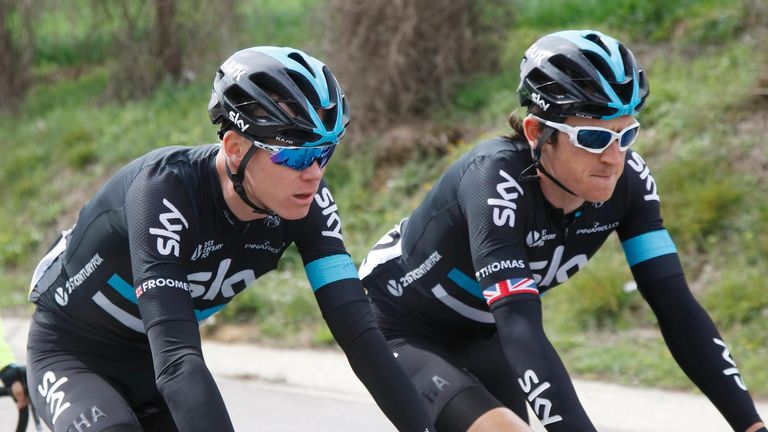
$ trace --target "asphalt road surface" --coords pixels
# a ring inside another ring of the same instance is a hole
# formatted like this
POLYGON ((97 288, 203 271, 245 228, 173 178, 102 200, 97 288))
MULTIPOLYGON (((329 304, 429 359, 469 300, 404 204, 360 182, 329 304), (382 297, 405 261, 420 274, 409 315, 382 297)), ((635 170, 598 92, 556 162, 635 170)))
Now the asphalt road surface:
MULTIPOLYGON (((275 349, 243 344, 225 344, 206 340, 203 347, 206 361, 215 376, 237 431, 273 431, 288 432, 323 431, 344 432, 395 431, 351 371, 342 353, 336 350, 275 349)), ((682 431, 715 432, 730 431, 728 425, 706 398, 698 394, 634 388, 604 383, 576 381, 575 387, 590 417, 601 432, 675 432, 682 431)), ((24 362, 24 352, 28 322, 20 319, 4 318, 6 334, 20 362, 24 362)), ((0 398, 0 432, 15 430, 16 411, 9 398, 0 398)), ((758 410, 764 419, 768 419, 768 401, 759 401, 758 410)), ((533 424, 536 431, 545 431, 540 425, 533 424)), ((30 422, 29 431, 35 431, 30 422)))

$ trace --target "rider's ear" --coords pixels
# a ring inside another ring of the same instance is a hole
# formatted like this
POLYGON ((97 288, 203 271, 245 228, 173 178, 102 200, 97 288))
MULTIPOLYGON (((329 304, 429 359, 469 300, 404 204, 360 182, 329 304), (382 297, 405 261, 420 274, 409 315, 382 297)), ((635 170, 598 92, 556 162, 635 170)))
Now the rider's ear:
POLYGON ((247 151, 250 144, 247 140, 237 133, 229 129, 223 136, 222 139, 221 147, 228 160, 234 167, 236 169, 242 159, 247 151))
POLYGON ((531 117, 527 117, 523 119, 523 129, 526 139, 531 147, 531 148, 535 148, 538 144, 538 140, 543 131, 541 125, 538 121, 531 117))

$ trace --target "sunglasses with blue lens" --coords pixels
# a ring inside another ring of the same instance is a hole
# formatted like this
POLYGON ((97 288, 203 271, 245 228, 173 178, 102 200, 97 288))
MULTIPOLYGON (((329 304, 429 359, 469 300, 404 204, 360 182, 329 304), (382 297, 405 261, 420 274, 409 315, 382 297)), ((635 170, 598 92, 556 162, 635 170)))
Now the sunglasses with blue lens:
POLYGON ((299 171, 305 170, 309 167, 317 160, 321 168, 327 165, 337 145, 333 144, 321 146, 307 147, 279 146, 267 144, 257 141, 252 141, 255 146, 265 150, 271 154, 270 160, 275 164, 286 166, 299 171))
POLYGON ((571 143, 577 147, 585 150, 591 153, 599 154, 606 150, 615 140, 618 140, 619 148, 622 152, 626 151, 636 140, 639 131, 640 125, 637 121, 622 130, 618 132, 605 128, 594 126, 581 126, 575 127, 565 124, 545 120, 531 114, 530 116, 540 122, 568 135, 571 143))

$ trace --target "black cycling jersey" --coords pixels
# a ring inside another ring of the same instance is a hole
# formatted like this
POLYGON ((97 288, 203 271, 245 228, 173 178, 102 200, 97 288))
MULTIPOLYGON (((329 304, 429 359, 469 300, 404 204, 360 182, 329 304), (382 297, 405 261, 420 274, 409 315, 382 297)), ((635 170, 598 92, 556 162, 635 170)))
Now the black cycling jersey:
MULTIPOLYGON (((530 177, 525 170, 533 164, 528 143, 498 137, 480 144, 451 165, 415 211, 378 242, 359 269, 386 337, 391 341, 408 335, 444 338, 487 338, 499 331, 506 355, 517 374, 518 382, 538 416, 549 430, 594 430, 572 389, 568 375, 547 339, 541 326, 540 295, 569 279, 584 266, 612 232, 617 232, 638 287, 655 311, 664 309, 656 305, 667 300, 656 294, 659 288, 671 296, 680 291, 688 292, 675 247, 661 220, 657 187, 647 165, 637 152, 627 151, 624 170, 610 199, 604 202, 588 203, 567 215, 550 204, 541 191, 538 177, 530 177)), ((697 383, 718 381, 717 391, 706 392, 720 408, 733 403, 743 407, 725 416, 731 421, 757 417, 746 390, 733 383, 739 371, 722 356, 721 339, 706 315, 692 313, 686 325, 695 325, 701 336, 696 350, 707 359, 707 368, 697 383), (723 391, 739 402, 728 401, 716 394, 723 391), (730 368, 730 377, 723 379, 723 371, 730 368)), ((674 329, 678 324, 660 317, 659 321, 671 350, 689 352, 690 336, 674 329)), ((675 356, 690 376, 701 368, 702 360, 682 360, 675 356)), ((674 295, 681 301, 696 304, 692 297, 674 295)))
MULTIPOLYGON (((57 431, 66 429, 68 424, 82 424, 80 414, 96 406, 99 394, 67 390, 84 367, 69 371, 60 369, 65 362, 86 364, 84 369, 106 374, 105 358, 120 368, 129 360, 137 373, 154 365, 155 381, 180 430, 228 430, 232 427, 220 396, 202 358, 197 324, 221 309, 249 284, 275 267, 289 244, 296 244, 323 315, 354 369, 397 427, 422 432, 428 427, 428 419, 412 403, 410 408, 386 394, 379 382, 386 379, 397 381, 391 374, 380 379, 373 367, 392 372, 393 361, 380 334, 376 340, 376 328, 353 263, 344 246, 339 215, 328 186, 322 181, 306 218, 288 221, 275 215, 246 223, 236 219, 225 203, 215 163, 220 146, 167 147, 150 152, 123 167, 82 210, 74 227, 64 232, 38 266, 33 278, 30 298, 37 306, 30 335, 37 343, 30 343, 31 385, 43 386, 36 396, 47 409, 41 410, 57 431), (379 346, 384 350, 378 364, 362 354, 379 346), (55 379, 58 398, 42 390, 55 379), (47 360, 57 354, 71 355, 57 365, 47 360), (65 394, 78 394, 83 400, 64 400, 65 394)), ((106 382, 118 381, 133 409, 157 396, 136 397, 147 388, 115 373, 106 382)))
POLYGON ((70 331, 96 338, 146 345, 145 327, 153 323, 140 315, 138 299, 149 292, 171 288, 188 293, 194 311, 184 307, 170 309, 152 319, 176 319, 202 321, 223 307, 251 282, 276 267, 281 256, 289 245, 295 242, 307 268, 307 272, 314 289, 336 280, 353 277, 349 267, 352 263, 344 248, 337 209, 328 187, 322 182, 308 216, 300 220, 285 220, 275 217, 244 223, 236 219, 226 206, 214 163, 219 145, 158 149, 130 163, 108 182, 82 210, 75 226, 64 234, 36 270, 30 299, 42 307, 56 311, 61 320, 67 320, 70 331), (69 277, 62 286, 52 286, 50 281, 65 273, 69 277))
MULTIPOLYGON (((629 152, 625 169, 610 200, 602 203, 586 203, 571 215, 565 215, 546 200, 536 180, 521 179, 521 172, 532 163, 527 146, 498 138, 478 146, 452 165, 409 218, 399 225, 402 239, 394 248, 403 269, 403 277, 390 282, 380 301, 397 305, 397 310, 415 322, 446 333, 495 331, 495 321, 487 305, 519 295, 538 295, 565 281, 583 267, 613 231, 617 231, 623 242, 634 238, 637 245, 627 250, 630 260, 646 259, 675 252, 675 247, 663 227, 655 183, 638 153, 629 152), (654 256, 638 256, 649 249, 654 256)), ((393 251, 380 241, 361 266, 361 275, 367 275, 379 255, 388 258, 393 251)))

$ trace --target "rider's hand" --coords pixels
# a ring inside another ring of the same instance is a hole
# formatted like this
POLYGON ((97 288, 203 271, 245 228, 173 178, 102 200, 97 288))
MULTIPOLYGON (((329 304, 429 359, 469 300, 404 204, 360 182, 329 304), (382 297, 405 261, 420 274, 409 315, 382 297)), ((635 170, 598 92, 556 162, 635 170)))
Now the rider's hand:
POLYGON ((21 381, 17 381, 12 384, 12 397, 15 399, 17 407, 20 410, 26 407, 28 403, 25 391, 24 392, 24 387, 21 381))
POLYGON ((12 391, 12 396, 16 402, 18 409, 22 409, 26 407, 28 403, 24 387, 25 379, 25 369, 14 364, 11 364, 0 370, 0 379, 6 387, 10 387, 12 391))

